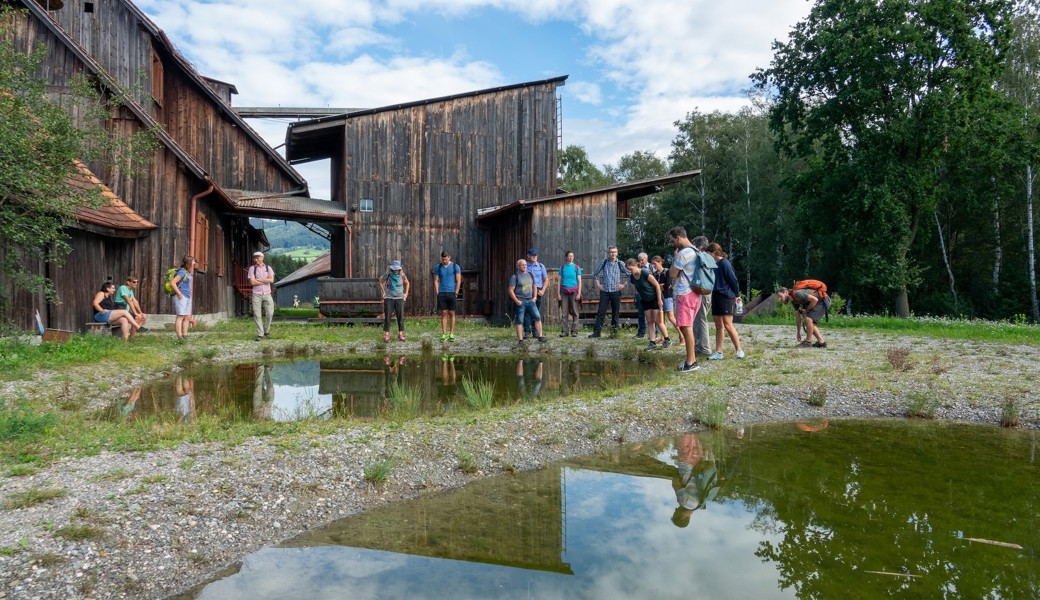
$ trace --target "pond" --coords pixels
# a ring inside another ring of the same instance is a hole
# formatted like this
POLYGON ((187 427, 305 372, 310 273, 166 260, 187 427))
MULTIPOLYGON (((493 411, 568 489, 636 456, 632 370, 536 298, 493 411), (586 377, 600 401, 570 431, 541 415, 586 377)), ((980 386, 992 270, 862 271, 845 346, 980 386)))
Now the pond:
POLYGON ((484 479, 456 490, 391 505, 348 518, 248 556, 234 571, 178 597, 199 599, 328 598, 580 598, 613 599, 644 598, 1040 598, 1040 476, 1036 433, 954 424, 912 422, 818 421, 684 434, 583 459, 565 461, 535 472, 484 479))
POLYGON ((205 414, 232 421, 271 419, 281 421, 334 417, 357 418, 378 418, 392 411, 396 397, 407 396, 414 404, 414 415, 434 415, 468 405, 464 389, 466 382, 494 385, 491 405, 530 402, 592 389, 613 389, 656 369, 635 361, 578 360, 543 356, 506 357, 437 355, 412 356, 389 355, 375 358, 342 357, 333 359, 206 366, 188 369, 169 378, 144 385, 116 403, 111 412, 113 419, 160 418, 182 420, 205 414))

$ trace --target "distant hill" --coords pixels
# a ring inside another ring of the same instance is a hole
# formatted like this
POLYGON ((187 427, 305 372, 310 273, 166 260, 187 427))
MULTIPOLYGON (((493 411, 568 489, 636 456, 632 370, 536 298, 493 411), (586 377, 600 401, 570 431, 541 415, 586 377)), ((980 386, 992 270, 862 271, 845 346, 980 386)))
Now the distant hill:
POLYGON ((305 254, 319 255, 328 251, 331 245, 328 241, 297 223, 291 222, 260 220, 253 220, 254 226, 264 229, 267 238, 271 244, 271 253, 278 254, 296 253, 303 250, 311 249, 314 251, 305 254))

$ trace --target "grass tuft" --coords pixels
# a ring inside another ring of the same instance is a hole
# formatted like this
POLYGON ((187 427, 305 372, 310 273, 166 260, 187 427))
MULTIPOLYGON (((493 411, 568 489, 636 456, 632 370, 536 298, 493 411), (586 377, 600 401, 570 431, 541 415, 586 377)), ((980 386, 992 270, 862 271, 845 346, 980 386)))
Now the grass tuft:
POLYGON ((389 456, 377 459, 364 465, 363 470, 365 480, 371 483, 380 483, 386 481, 394 470, 399 466, 400 462, 399 458, 395 455, 389 456))
POLYGON ((1001 411, 1000 426, 1007 428, 1013 428, 1020 426, 1020 407, 1018 401, 1014 399, 1007 399, 1001 407, 1001 411))
POLYGON ((803 397, 804 401, 811 406, 818 407, 822 407, 826 404, 827 390, 827 386, 821 383, 810 387, 803 397))
POLYGON ((495 393, 495 386, 494 382, 482 379, 472 380, 467 376, 464 376, 462 384, 464 394, 467 402, 471 408, 479 410, 485 410, 489 408, 493 405, 495 393))
POLYGON ((385 414, 392 420, 396 422, 402 422, 414 419, 418 416, 422 398, 422 390, 404 385, 394 381, 390 387, 390 396, 388 399, 389 406, 385 414))
POLYGON ((4 508, 10 510, 28 508, 56 498, 64 497, 67 493, 66 490, 54 488, 31 488, 21 492, 17 492, 8 496, 3 503, 4 508))
POLYGON ((104 530, 93 525, 78 524, 76 525, 69 525, 55 531, 55 535, 71 541, 80 541, 91 540, 99 538, 104 534, 104 530))
POLYGON ((728 403, 724 400, 716 398, 709 398, 695 415, 695 420, 712 429, 721 429, 725 422, 728 411, 728 403))
POLYGON ((930 393, 924 392, 912 392, 907 399, 906 416, 913 418, 934 419, 936 411, 939 405, 939 401, 930 393))
POLYGON ((905 372, 912 369, 915 364, 910 358, 910 349, 905 347, 896 347, 887 349, 886 358, 894 370, 900 372, 905 372))

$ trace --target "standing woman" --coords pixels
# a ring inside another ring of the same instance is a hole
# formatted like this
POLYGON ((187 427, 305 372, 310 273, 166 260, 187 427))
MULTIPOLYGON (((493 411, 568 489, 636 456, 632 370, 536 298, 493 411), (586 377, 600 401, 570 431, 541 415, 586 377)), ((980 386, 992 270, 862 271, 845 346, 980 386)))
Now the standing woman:
POLYGON ((712 294, 711 312, 715 325, 715 352, 707 358, 711 360, 719 360, 724 358, 723 352, 724 332, 728 334, 736 351, 736 357, 740 359, 744 358, 745 354, 741 347, 739 336, 733 324, 733 318, 735 307, 735 300, 739 293, 739 283, 734 268, 720 245, 716 243, 710 243, 705 250, 716 260, 717 268, 715 284, 712 294))
POLYGON ((407 299, 410 287, 410 283, 403 271, 400 260, 393 260, 390 264, 386 273, 378 280, 384 302, 384 342, 390 342, 390 322, 392 313, 396 317, 399 341, 405 341, 403 314, 404 304, 407 299))
POLYGON ((581 288, 581 281, 582 269, 574 263, 574 252, 569 250, 565 252, 565 261, 559 271, 559 282, 558 297, 561 303, 561 315, 562 331, 559 337, 577 337, 580 318, 581 288))
POLYGON ((175 332, 179 343, 187 340, 187 335, 190 324, 193 320, 192 315, 192 302, 193 274, 195 266, 195 258, 189 255, 184 257, 181 265, 172 281, 176 294, 174 298, 174 304, 176 317, 175 322, 175 332))
POLYGON ((120 328, 123 339, 126 340, 135 335, 139 326, 131 313, 125 310, 115 308, 113 297, 117 287, 110 281, 103 284, 95 295, 92 304, 95 313, 93 318, 95 322, 107 324, 111 326, 120 328))
POLYGON ((663 339, 662 348, 668 348, 671 344, 666 319, 677 329, 674 312, 674 301, 672 297, 671 283, 668 271, 663 265, 664 259, 660 256, 655 256, 651 259, 650 266, 651 273, 661 286, 662 299, 663 303, 659 313, 660 317, 658 325, 660 329, 663 339))

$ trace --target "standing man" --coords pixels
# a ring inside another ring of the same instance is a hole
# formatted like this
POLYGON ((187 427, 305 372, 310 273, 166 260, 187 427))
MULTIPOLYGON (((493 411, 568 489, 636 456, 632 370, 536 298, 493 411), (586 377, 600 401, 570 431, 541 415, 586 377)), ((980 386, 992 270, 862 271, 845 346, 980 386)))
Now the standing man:
MULTIPOLYGON (((711 294, 701 296, 701 303, 693 323, 695 342, 696 340, 695 351, 696 355, 701 355, 706 356, 712 353, 711 348, 713 347, 709 339, 709 316, 711 313, 711 294)), ((692 244, 696 249, 698 253, 705 252, 709 244, 709 240, 704 236, 698 236, 692 239, 692 244)))
POLYGON ((677 327, 685 343, 686 359, 680 365, 678 370, 684 373, 696 371, 699 367, 697 363, 694 336, 694 320, 700 308, 702 296, 691 289, 690 283, 699 265, 699 254, 692 246, 684 228, 676 225, 668 233, 676 252, 669 274, 673 288, 677 327))
POLYGON ((263 252, 258 251, 253 254, 253 263, 247 271, 248 281, 252 286, 251 304, 256 330, 256 342, 270 337, 270 328, 274 312, 274 302, 271 287, 275 280, 275 274, 273 268, 265 264, 263 252))
POLYGON ((524 347, 524 330, 525 314, 531 313, 534 328, 539 342, 544 343, 548 341, 543 335, 541 317, 540 313, 534 301, 535 294, 537 293, 533 274, 529 272, 527 263, 523 258, 516 262, 517 270, 510 278, 507 291, 516 308, 516 328, 519 347, 524 347))
MULTIPOLYGON (((538 249, 532 248, 527 251, 528 256, 527 261, 527 271, 535 278, 536 295, 534 301, 540 315, 542 308, 542 298, 544 294, 548 280, 548 275, 546 267, 543 263, 538 262, 538 249)), ((525 337, 531 337, 534 331, 533 322, 533 315, 529 312, 525 313, 524 332, 525 337)))
MULTIPOLYGON (((634 303, 637 310, 637 325, 638 323, 636 338, 641 339, 645 337, 647 332, 647 323, 645 315, 645 308, 638 292, 634 298, 634 303)), ((644 252, 640 252, 637 257, 637 264, 640 270, 649 270, 649 259, 648 254, 644 252)))
POLYGON ((139 327, 137 332, 145 332, 148 330, 143 327, 147 319, 147 315, 142 310, 135 294, 139 281, 136 275, 130 275, 126 280, 124 285, 120 286, 117 290, 113 298, 116 308, 126 310, 132 314, 139 327))
POLYGON ((825 284, 817 280, 803 280, 795 283, 793 290, 781 287, 776 292, 778 299, 784 303, 791 302, 796 309, 796 340, 799 346, 809 346, 826 349, 827 345, 817 324, 828 314, 832 300, 827 294, 827 288, 825 284), (803 318, 805 323, 806 333, 806 339, 802 341, 803 318), (813 337, 816 341, 811 343, 813 337))
POLYGON ((618 250, 616 246, 610 246, 608 250, 608 255, 594 272, 593 277, 600 292, 598 310, 593 333, 588 336, 592 338, 600 338, 607 307, 609 302, 612 312, 612 328, 615 333, 619 326, 621 291, 627 283, 628 277, 628 272, 624 266, 618 259, 618 250))
POLYGON ((462 277, 460 267, 451 261, 451 256, 445 251, 441 252, 441 262, 436 265, 433 270, 434 286, 437 291, 437 307, 441 314, 442 342, 455 342, 454 332, 456 320, 457 294, 461 288, 462 277))

